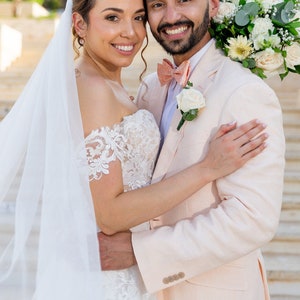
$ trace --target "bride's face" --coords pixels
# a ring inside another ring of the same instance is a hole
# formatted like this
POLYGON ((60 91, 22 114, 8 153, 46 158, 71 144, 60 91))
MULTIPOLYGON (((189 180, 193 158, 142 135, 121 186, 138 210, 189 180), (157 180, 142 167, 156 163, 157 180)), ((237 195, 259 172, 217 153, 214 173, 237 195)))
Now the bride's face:
POLYGON ((141 47, 143 43, 146 34, 145 23, 145 12, 142 0, 95 0, 95 4, 88 14, 88 23, 84 22, 85 28, 83 35, 80 36, 84 38, 84 47, 102 64, 107 64, 110 68, 114 67, 125 67, 131 64, 135 56, 141 47))

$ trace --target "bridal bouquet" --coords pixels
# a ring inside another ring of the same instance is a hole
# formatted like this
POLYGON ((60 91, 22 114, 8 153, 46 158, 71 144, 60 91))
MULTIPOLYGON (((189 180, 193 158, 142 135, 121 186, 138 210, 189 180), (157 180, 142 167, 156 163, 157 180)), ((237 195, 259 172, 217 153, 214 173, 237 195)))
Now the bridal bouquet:
POLYGON ((262 78, 266 78, 275 75, 279 75, 282 80, 289 72, 300 73, 300 0, 223 0, 220 4, 218 13, 213 19, 211 23, 210 33, 216 40, 217 47, 223 50, 225 54, 233 60, 240 62, 245 67, 262 78))

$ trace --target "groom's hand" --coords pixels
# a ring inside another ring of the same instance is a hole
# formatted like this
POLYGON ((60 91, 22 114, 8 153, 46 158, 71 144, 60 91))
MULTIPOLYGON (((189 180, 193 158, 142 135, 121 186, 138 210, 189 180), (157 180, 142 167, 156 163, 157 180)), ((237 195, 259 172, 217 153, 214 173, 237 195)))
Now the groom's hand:
POLYGON ((122 232, 109 236, 99 232, 98 237, 101 263, 102 270, 118 270, 127 268, 132 266, 136 264, 136 260, 135 258, 131 241, 131 232, 122 232))

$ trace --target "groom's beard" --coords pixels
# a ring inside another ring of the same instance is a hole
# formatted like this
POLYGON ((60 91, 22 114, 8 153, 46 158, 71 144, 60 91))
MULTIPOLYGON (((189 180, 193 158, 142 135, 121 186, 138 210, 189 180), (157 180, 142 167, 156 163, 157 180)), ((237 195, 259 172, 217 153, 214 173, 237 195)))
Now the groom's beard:
POLYGON ((203 22, 196 28, 194 28, 194 23, 188 20, 186 21, 180 21, 173 24, 166 23, 159 25, 157 29, 157 33, 151 30, 152 33, 157 42, 161 45, 168 54, 173 55, 180 55, 184 54, 192 49, 196 45, 200 42, 207 33, 209 26, 209 10, 208 5, 203 18, 203 22), (166 41, 162 38, 161 39, 160 33, 165 29, 175 26, 179 26, 182 25, 186 25, 191 28, 192 28, 192 32, 186 43, 180 40, 166 41))

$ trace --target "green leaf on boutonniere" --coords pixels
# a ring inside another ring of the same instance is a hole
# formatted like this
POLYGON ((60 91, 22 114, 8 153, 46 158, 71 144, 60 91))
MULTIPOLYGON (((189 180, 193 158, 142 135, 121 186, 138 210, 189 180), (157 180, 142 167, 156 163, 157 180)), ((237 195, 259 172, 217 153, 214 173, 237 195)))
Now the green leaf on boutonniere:
POLYGON ((191 121, 195 119, 197 117, 198 113, 199 110, 197 109, 192 109, 187 112, 185 112, 181 111, 182 117, 177 127, 178 132, 182 126, 183 125, 185 121, 191 121))
POLYGON ((187 121, 191 121, 193 120, 197 117, 198 113, 198 109, 192 109, 187 112, 184 112, 182 115, 182 117, 185 118, 183 119, 187 121))

